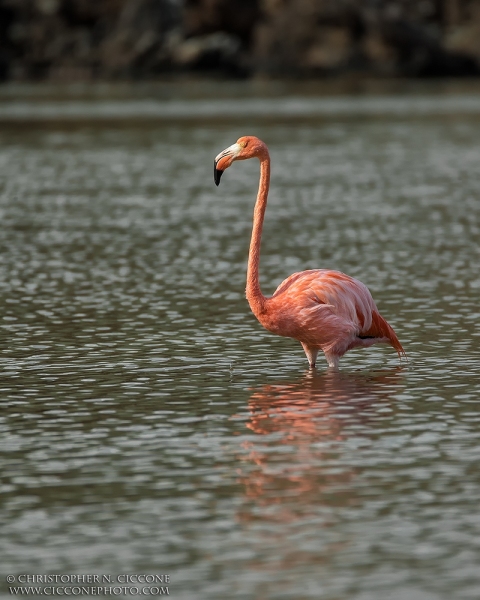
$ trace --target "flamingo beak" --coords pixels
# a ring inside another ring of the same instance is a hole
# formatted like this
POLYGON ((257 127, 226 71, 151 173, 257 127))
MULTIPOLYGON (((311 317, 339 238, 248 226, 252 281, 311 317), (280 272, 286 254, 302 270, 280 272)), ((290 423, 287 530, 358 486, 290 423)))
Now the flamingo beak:
POLYGON ((223 173, 232 163, 236 158, 238 154, 241 149, 241 147, 236 143, 222 151, 214 160, 214 181, 217 186, 219 185, 221 177, 223 173))
POLYGON ((217 187, 219 185, 222 174, 223 174, 224 170, 218 169, 217 168, 217 164, 215 160, 214 163, 214 181, 217 187))

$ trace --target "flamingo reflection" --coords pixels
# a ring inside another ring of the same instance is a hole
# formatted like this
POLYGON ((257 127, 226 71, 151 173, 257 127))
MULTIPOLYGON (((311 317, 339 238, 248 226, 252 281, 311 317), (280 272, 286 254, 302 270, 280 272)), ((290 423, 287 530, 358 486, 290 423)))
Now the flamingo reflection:
POLYGON ((352 374, 330 371, 319 374, 310 371, 297 381, 265 385, 253 392, 248 403, 250 416, 246 427, 259 436, 244 442, 243 446, 247 453, 242 457, 245 468, 241 469, 240 480, 245 487, 246 501, 241 512, 242 520, 252 521, 256 518, 287 522, 318 512, 320 506, 351 504, 355 499, 352 489, 352 481, 358 468, 348 455, 354 456, 356 449, 370 444, 371 420, 381 407, 383 411, 391 405, 390 397, 402 381, 401 368, 374 374, 352 374))

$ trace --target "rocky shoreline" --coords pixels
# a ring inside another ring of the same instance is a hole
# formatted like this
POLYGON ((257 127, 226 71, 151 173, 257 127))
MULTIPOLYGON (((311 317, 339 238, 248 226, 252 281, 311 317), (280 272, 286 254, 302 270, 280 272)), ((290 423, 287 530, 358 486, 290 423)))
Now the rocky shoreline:
POLYGON ((472 0, 92 0, 3 0, 0 5, 0 79, 4 81, 75 81, 153 79, 189 74, 234 78, 261 77, 311 78, 355 74, 383 77, 439 77, 476 76, 480 74, 480 1, 472 0))

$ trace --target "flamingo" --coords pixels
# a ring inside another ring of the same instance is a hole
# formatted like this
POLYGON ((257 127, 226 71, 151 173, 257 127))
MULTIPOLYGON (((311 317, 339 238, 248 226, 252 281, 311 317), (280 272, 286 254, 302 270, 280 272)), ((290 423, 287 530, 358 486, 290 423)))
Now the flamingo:
POLYGON ((259 269, 261 238, 270 182, 270 158, 267 145, 255 136, 244 136, 216 156, 214 163, 214 181, 218 187, 223 172, 235 161, 257 157, 260 162, 260 176, 258 192, 254 211, 252 232, 248 258, 246 289, 246 297, 253 313, 264 328, 273 333, 298 340, 302 345, 311 369, 315 368, 318 352, 322 350, 330 368, 338 370, 339 360, 348 351, 357 347, 369 347, 378 343, 387 343, 396 350, 400 359, 406 354, 393 329, 380 314, 369 290, 363 283, 339 271, 323 269, 307 270, 293 274, 282 282, 271 297, 265 297, 262 293, 259 281, 259 269))

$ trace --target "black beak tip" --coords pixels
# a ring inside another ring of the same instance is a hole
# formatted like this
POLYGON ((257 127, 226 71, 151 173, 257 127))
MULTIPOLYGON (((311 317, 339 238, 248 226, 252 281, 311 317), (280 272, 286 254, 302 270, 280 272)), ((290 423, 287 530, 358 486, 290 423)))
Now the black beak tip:
POLYGON ((214 181, 217 187, 219 185, 221 177, 224 171, 222 170, 220 170, 215 167, 214 170, 214 181))

